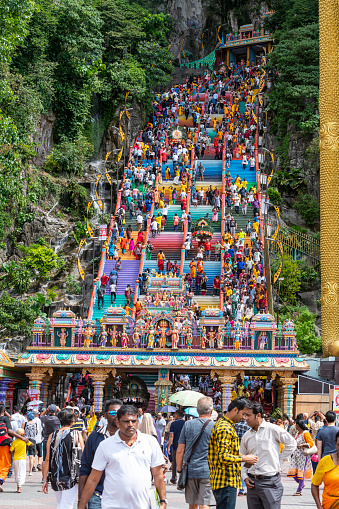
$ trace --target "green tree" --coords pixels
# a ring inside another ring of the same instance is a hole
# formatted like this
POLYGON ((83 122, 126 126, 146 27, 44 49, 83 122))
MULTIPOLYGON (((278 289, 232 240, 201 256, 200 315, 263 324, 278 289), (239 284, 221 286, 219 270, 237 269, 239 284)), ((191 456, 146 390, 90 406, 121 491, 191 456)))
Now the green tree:
POLYGON ((54 82, 55 93, 53 103, 53 110, 57 115, 56 127, 59 137, 63 134, 72 139, 76 139, 81 133, 85 123, 90 118, 92 93, 99 88, 98 72, 101 68, 103 39, 101 31, 102 23, 99 13, 91 3, 81 0, 64 0, 54 4, 54 14, 58 21, 57 28, 50 37, 46 51, 49 60, 57 64, 54 74, 54 82))
POLYGON ((27 337, 27 338, 31 337, 31 333, 33 322, 39 314, 39 310, 33 309, 34 299, 30 298, 23 301, 13 297, 9 296, 7 292, 3 292, 0 298, 0 326, 5 329, 5 334, 19 334, 27 337))
MULTIPOLYGON (((280 278, 281 276, 285 279, 281 281, 280 288, 280 296, 283 302, 290 303, 297 303, 297 293, 299 292, 301 284, 300 280, 301 276, 301 271, 299 265, 299 263, 294 261, 290 256, 284 254, 283 259, 283 264, 280 278)), ((280 264, 280 260, 275 260, 272 265, 272 273, 276 272, 280 264)))
POLYGON ((268 72, 277 70, 274 80, 274 86, 268 96, 269 103, 268 107, 275 127, 282 137, 286 132, 288 125, 294 123, 298 129, 301 122, 309 121, 317 115, 319 82, 319 24, 314 24, 281 32, 275 50, 270 54, 267 65, 268 72))
POLYGON ((46 245, 32 244, 27 248, 20 246, 21 251, 25 252, 25 257, 22 263, 29 269, 37 272, 38 277, 42 279, 46 279, 49 274, 49 277, 54 270, 62 268, 64 265, 64 261, 55 254, 53 250, 46 245))
POLYGON ((84 164, 93 153, 93 145, 83 136, 79 136, 76 140, 72 141, 64 137, 61 142, 54 146, 49 156, 47 156, 45 163, 46 168, 49 172, 57 174, 62 173, 81 175, 84 169, 84 164))
POLYGON ((36 7, 34 0, 6 0, 0 3, 0 63, 8 63, 11 59, 13 53, 16 47, 21 43, 27 32, 27 25, 36 7))
POLYGON ((316 336, 315 331, 315 324, 316 316, 310 312, 307 308, 303 308, 300 314, 294 319, 296 335, 296 340, 298 347, 302 353, 309 354, 321 351, 321 338, 316 336))
POLYGON ((294 203, 294 207, 301 216, 310 227, 313 227, 316 222, 320 221, 320 205, 318 201, 314 196, 307 194, 303 194, 296 199, 298 200, 294 203))

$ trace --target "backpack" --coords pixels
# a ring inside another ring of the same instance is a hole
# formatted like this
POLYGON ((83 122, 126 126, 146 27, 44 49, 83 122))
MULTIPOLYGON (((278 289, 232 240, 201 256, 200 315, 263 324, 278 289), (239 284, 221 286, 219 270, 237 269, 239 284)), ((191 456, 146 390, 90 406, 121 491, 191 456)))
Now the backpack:
POLYGON ((8 435, 8 431, 6 423, 2 421, 0 421, 0 446, 3 446, 10 445, 12 438, 8 435))

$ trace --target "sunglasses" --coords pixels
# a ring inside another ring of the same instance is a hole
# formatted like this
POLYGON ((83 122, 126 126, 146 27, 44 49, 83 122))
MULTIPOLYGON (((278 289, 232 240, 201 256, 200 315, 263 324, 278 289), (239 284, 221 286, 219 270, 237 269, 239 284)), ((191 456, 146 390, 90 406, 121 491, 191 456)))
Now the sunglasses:
POLYGON ((116 416, 117 415, 117 411, 113 410, 114 411, 109 411, 108 414, 112 416, 116 416))

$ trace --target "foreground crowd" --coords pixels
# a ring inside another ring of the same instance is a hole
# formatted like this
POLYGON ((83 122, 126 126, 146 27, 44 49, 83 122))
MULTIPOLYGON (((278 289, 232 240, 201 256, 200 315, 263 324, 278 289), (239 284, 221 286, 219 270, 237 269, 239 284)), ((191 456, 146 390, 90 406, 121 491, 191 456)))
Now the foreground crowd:
POLYGON ((62 410, 52 405, 40 415, 37 410, 29 410, 24 417, 17 408, 10 417, 5 410, 4 405, 0 404, 0 481, 2 486, 7 476, 14 474, 20 494, 26 475, 26 455, 29 454, 29 475, 35 470, 36 452, 38 456, 37 470, 42 470, 43 492, 48 493, 49 485, 56 495, 58 509, 72 509, 78 497, 78 509, 149 509, 154 507, 167 508, 165 474, 171 465, 171 483, 176 484, 179 473, 178 488, 185 490, 185 499, 190 508, 208 509, 209 505, 216 505, 217 509, 235 509, 237 496, 247 496, 248 509, 280 509, 283 492, 281 469, 283 461, 290 461, 289 475, 297 481, 296 496, 301 496, 306 479, 312 478, 312 494, 318 509, 335 509, 339 502, 339 431, 335 424, 335 412, 329 411, 324 415, 317 411, 309 418, 307 414, 299 414, 293 423, 286 415, 283 421, 266 418, 261 404, 242 397, 233 400, 226 411, 213 422, 213 399, 202 395, 197 404, 197 418, 192 419, 180 408, 166 420, 167 414, 158 413, 154 420, 152 415, 130 405, 123 405, 119 399, 107 401, 101 420, 93 419, 94 413, 90 411, 85 423, 77 407, 67 407, 62 410), (324 488, 321 502, 318 488, 323 482, 324 488))

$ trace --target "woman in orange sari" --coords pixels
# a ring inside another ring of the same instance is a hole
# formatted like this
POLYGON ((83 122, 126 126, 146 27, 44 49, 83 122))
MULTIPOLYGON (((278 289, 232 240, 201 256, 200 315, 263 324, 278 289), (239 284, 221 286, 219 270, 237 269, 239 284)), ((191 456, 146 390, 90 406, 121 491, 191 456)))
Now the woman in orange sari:
POLYGON ((319 461, 316 471, 312 479, 311 492, 317 507, 317 509, 335 509, 339 508, 339 431, 336 436, 336 444, 337 452, 333 454, 325 456, 319 461), (322 502, 320 501, 319 490, 319 486, 324 482, 324 486, 322 498, 322 502))

